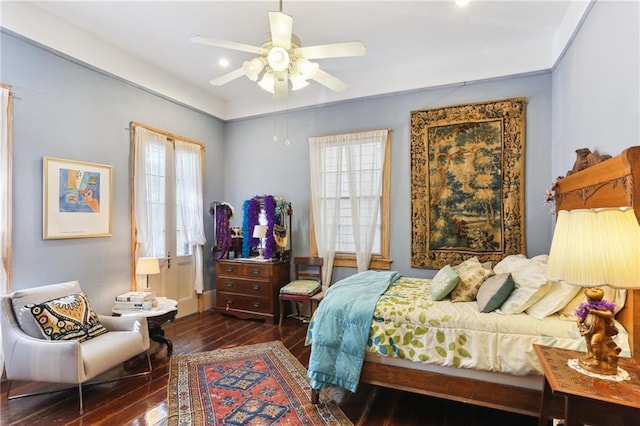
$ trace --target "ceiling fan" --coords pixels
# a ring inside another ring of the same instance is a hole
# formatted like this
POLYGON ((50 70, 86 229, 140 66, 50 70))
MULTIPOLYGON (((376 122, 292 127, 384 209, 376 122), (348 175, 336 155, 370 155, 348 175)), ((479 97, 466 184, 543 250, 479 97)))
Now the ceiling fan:
POLYGON ((348 84, 334 76, 320 69, 319 64, 309 60, 316 59, 357 56, 362 56, 366 54, 366 47, 359 41, 302 47, 300 41, 297 36, 293 34, 293 18, 282 12, 282 0, 279 1, 280 11, 268 11, 270 30, 267 41, 259 47, 220 39, 212 39, 198 35, 191 38, 191 42, 258 54, 254 59, 244 62, 242 67, 209 81, 211 85, 220 86, 230 82, 244 75, 252 81, 257 81, 259 86, 274 95, 274 100, 287 97, 290 82, 293 92, 309 85, 309 80, 313 80, 337 92, 341 92, 347 89, 348 84), (263 71, 262 77, 258 80, 263 71))

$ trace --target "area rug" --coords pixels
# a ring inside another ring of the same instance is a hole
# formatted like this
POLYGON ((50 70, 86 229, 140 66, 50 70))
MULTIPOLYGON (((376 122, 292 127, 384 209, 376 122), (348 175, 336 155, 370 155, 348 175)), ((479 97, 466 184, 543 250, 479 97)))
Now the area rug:
POLYGON ((353 425, 338 406, 321 393, 320 403, 313 405, 310 401, 311 391, 305 368, 286 348, 280 341, 258 344, 185 355, 174 355, 171 360, 168 387, 168 425, 175 425, 311 425, 353 425))

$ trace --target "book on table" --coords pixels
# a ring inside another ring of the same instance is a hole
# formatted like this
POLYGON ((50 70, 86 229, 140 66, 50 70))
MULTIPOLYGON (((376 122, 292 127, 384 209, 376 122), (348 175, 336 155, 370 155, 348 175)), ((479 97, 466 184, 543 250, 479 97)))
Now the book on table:
POLYGON ((154 301, 155 299, 154 293, 150 291, 131 291, 118 295, 115 299, 116 303, 120 303, 124 302, 129 303, 131 302, 139 304, 142 306, 142 303, 146 301, 154 301))

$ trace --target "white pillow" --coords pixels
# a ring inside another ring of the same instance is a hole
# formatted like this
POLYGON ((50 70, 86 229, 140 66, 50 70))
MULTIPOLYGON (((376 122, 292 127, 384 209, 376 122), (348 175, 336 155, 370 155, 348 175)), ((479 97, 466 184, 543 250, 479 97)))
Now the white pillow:
POLYGON ((559 311, 563 308, 580 292, 581 287, 569 285, 561 282, 552 282, 549 291, 538 301, 531 306, 526 310, 527 314, 539 319, 543 319, 543 318, 559 311))
POLYGON ((515 314, 523 312, 543 297, 549 290, 552 282, 548 281, 546 277, 546 264, 540 261, 530 261, 523 267, 513 272, 512 275, 516 284, 516 288, 502 305, 499 310, 505 314, 515 314))
POLYGON ((511 273, 521 268, 526 265, 529 261, 525 255, 521 254, 511 255, 507 256, 502 260, 494 266, 493 270, 496 275, 501 274, 507 273, 511 273))

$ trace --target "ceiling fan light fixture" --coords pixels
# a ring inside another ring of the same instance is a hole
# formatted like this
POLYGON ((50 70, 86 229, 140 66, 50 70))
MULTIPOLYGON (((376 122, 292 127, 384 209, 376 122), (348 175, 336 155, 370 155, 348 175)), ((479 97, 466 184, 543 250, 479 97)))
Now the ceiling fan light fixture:
POLYGON ((297 64, 297 68, 302 78, 306 80, 313 78, 317 73, 319 69, 319 64, 317 63, 311 62, 305 59, 299 60, 297 64))
POLYGON ((243 70, 245 74, 250 80, 256 82, 260 74, 264 67, 264 64, 261 58, 257 57, 249 61, 243 61, 243 70))
POLYGON ((259 86, 266 91, 273 94, 275 93, 274 84, 275 86, 275 79, 272 73, 265 72, 262 78, 258 83, 259 86))
POLYGON ((294 91, 299 90, 309 85, 309 82, 304 79, 300 73, 295 73, 290 76, 291 86, 291 90, 294 91))
POLYGON ((288 68, 290 60, 288 52, 283 47, 277 46, 273 46, 269 51, 267 57, 267 61, 269 65, 274 71, 278 72, 286 70, 288 68))

